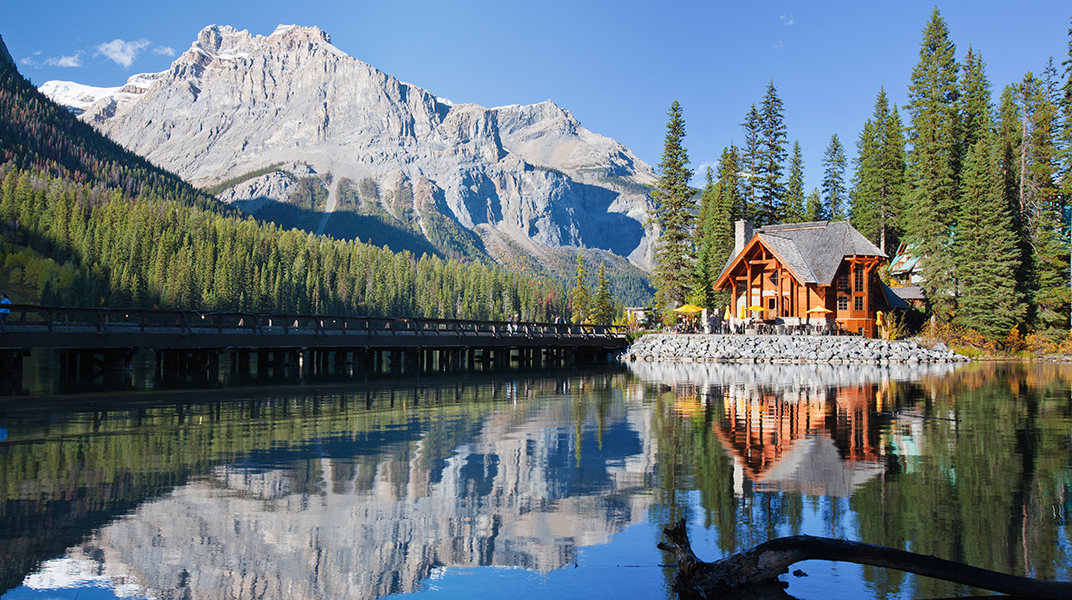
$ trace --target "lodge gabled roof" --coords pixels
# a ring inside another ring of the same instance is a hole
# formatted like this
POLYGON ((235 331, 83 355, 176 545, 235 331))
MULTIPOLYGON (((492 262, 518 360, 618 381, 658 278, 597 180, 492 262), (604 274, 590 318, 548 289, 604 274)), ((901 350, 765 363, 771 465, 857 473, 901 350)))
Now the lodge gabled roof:
MULTIPOLYGON (((846 221, 817 221, 812 222, 772 225, 754 229, 754 236, 758 236, 762 244, 779 257, 785 267, 789 268, 802 282, 823 285, 831 285, 845 256, 855 256, 888 258, 886 254, 869 241, 846 221)), ((739 256, 734 256, 728 261, 723 273, 735 263, 739 256)))

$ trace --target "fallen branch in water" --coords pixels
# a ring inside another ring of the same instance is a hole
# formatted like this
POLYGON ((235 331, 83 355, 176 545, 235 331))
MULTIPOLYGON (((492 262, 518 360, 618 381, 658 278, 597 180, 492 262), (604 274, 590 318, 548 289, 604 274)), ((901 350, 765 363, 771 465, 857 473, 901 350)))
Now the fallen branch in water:
POLYGON ((717 598, 744 586, 775 583, 778 576, 786 572, 791 564, 806 560, 841 561, 894 569, 1002 593, 1032 598, 1062 600, 1072 599, 1072 583, 1039 580, 1000 573, 930 556, 926 556, 892 548, 856 542, 803 535, 775 539, 714 562, 703 562, 693 553, 683 519, 670 529, 663 529, 668 541, 657 544, 660 549, 673 552, 677 559, 675 585, 681 598, 717 598))

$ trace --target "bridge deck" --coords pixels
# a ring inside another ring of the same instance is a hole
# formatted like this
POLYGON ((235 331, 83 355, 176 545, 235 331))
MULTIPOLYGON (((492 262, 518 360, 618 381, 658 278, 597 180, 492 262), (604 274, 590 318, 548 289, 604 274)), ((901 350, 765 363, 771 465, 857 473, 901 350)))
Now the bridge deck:
POLYGON ((94 309, 11 305, 9 318, 0 323, 0 349, 11 350, 41 348, 64 349, 122 349, 126 348, 191 349, 360 348, 400 349, 413 348, 588 348, 623 349, 626 344, 624 333, 612 326, 533 323, 519 323, 429 319, 417 319, 152 310, 94 309))

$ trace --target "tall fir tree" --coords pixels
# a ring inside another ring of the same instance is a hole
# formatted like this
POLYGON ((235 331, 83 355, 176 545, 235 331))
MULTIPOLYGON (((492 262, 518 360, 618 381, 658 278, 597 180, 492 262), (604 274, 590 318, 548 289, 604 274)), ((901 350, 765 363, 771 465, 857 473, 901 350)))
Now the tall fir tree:
POLYGON ((591 319, 593 323, 602 324, 609 324, 614 321, 615 313, 615 304, 610 282, 606 274, 606 267, 605 262, 601 262, 597 277, 597 285, 592 304, 591 319))
POLYGON ((696 208, 692 190, 689 185, 693 172, 688 168, 689 160, 683 143, 685 135, 685 123, 679 102, 674 100, 668 113, 669 119, 665 136, 664 151, 659 167, 660 174, 652 194, 655 206, 654 218, 661 229, 655 253, 654 281, 656 289, 655 299, 659 310, 666 315, 684 301, 689 292, 693 272, 692 265, 694 261, 692 239, 696 208))
POLYGON ((824 155, 822 163, 824 171, 822 186, 824 201, 827 207, 826 211, 830 216, 830 220, 844 220, 844 205, 847 201, 847 193, 844 181, 844 175, 847 165, 844 149, 836 133, 832 136, 824 155))
POLYGON ((955 323, 992 339, 1003 339, 1026 317, 1027 305, 1018 278, 1023 268, 1023 253, 1008 198, 1009 188, 1003 166, 1003 142, 992 116, 990 85, 985 73, 985 61, 969 49, 961 83, 963 148, 957 217, 952 254, 958 288, 957 309, 953 319, 955 323))
POLYGON ((852 204, 851 219, 853 225, 884 252, 899 240, 900 228, 898 222, 901 214, 904 192, 905 165, 903 128, 896 107, 890 110, 884 88, 879 91, 872 117, 866 122, 857 144, 857 155, 850 199, 852 204))
POLYGON ((923 33, 919 61, 913 70, 907 108, 912 120, 907 132, 910 149, 907 156, 907 205, 906 236, 913 245, 913 250, 922 257, 923 288, 933 310, 943 318, 948 318, 955 309, 956 287, 950 249, 959 193, 958 172, 958 155, 960 140, 958 109, 959 103, 958 73, 959 67, 945 21, 936 7, 923 33))
POLYGON ((579 324, 587 322, 590 317, 592 303, 583 251, 578 247, 575 263, 575 271, 574 286, 571 290, 570 295, 571 322, 579 324))
POLYGON ((789 177, 786 190, 786 197, 783 221, 787 223, 801 222, 805 218, 804 165, 802 153, 799 141, 795 141, 790 161, 789 177))
POLYGON ((828 216, 825 211, 820 190, 816 186, 807 196, 805 202, 805 221, 818 221, 827 220, 828 216))
POLYGON ((714 298, 713 283, 718 274, 714 263, 715 243, 714 230, 717 226, 714 216, 718 200, 718 191, 714 168, 707 166, 705 174, 705 186, 701 194, 701 200, 698 218, 696 241, 697 246, 694 279, 689 302, 701 306, 709 308, 713 306, 714 298))
POLYGON ((741 150, 741 164, 743 173, 742 184, 742 195, 741 218, 753 222, 757 222, 759 210, 759 181, 761 168, 760 163, 762 154, 761 143, 761 136, 762 120, 754 102, 750 108, 744 121, 741 125, 744 132, 744 144, 741 150))
POLYGON ((782 179, 785 161, 787 156, 786 147, 787 142, 782 101, 778 95, 772 80, 769 84, 761 107, 760 156, 758 163, 757 184, 758 205, 755 222, 760 226, 777 223, 782 220, 786 191, 785 184, 782 179))
POLYGON ((1029 72, 1020 86, 1023 136, 1020 151, 1019 184, 1018 188, 1020 217, 1032 249, 1029 278, 1033 285, 1034 324, 1040 329, 1049 330, 1068 329, 1070 300, 1072 296, 1069 286, 1069 254, 1068 231, 1063 211, 1064 202, 1057 184, 1058 170, 1058 144, 1060 125, 1055 86, 1049 85, 1029 72))

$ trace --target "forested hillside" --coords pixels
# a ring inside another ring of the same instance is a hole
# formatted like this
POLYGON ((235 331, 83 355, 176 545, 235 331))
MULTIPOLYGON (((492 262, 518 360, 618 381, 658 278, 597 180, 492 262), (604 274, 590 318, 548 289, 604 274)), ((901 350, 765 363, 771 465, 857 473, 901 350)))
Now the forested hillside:
POLYGON ((469 264, 401 253, 360 243, 339 241, 257 222, 221 205, 213 198, 107 140, 44 97, 5 60, 0 60, 0 225, 6 289, 12 289, 14 301, 87 306, 172 307, 200 309, 484 319, 501 319, 518 312, 528 320, 547 320, 567 311, 562 286, 477 263, 469 264))

